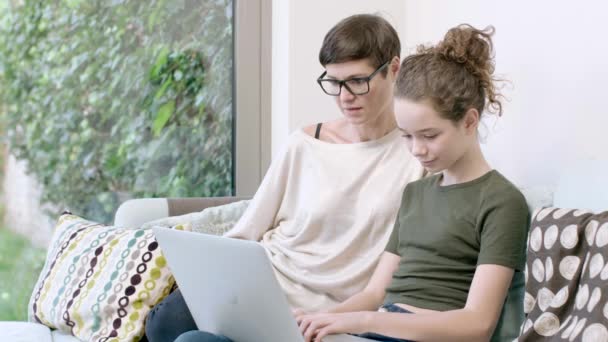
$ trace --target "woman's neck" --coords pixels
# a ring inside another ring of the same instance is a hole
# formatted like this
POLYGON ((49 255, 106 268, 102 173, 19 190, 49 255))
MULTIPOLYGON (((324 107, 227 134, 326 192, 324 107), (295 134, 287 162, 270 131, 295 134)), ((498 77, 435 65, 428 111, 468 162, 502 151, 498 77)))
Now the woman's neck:
POLYGON ((353 124, 345 120, 340 120, 342 128, 340 130, 345 140, 352 143, 370 141, 379 139, 391 132, 397 127, 396 121, 393 114, 391 112, 390 115, 385 115, 380 117, 375 120, 361 124, 353 124))
POLYGON ((441 185, 444 186, 462 183, 474 180, 493 170, 485 159, 478 143, 477 143, 450 167, 442 172, 442 176, 441 185))

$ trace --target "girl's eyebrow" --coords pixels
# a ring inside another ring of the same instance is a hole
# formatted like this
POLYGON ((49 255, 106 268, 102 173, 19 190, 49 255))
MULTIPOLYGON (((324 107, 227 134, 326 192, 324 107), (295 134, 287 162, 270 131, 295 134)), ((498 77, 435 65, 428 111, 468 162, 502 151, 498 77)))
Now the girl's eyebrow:
MULTIPOLYGON (((419 133, 423 133, 435 130, 435 128, 427 128, 417 131, 419 133)), ((406 133, 410 134, 407 131, 400 127, 398 127, 399 131, 404 132, 402 133, 406 133)))

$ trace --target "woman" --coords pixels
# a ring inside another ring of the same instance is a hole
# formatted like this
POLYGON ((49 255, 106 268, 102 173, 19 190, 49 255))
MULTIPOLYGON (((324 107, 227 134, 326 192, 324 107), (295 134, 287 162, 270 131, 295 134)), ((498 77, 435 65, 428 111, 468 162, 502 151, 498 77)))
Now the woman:
POLYGON ((525 261, 525 246, 528 222, 528 210, 524 197, 513 184, 487 163, 480 148, 477 130, 482 113, 487 107, 501 115, 502 108, 492 74, 494 70, 491 36, 494 29, 478 30, 466 24, 450 30, 438 45, 431 47, 419 47, 418 52, 404 59, 397 79, 395 110, 398 125, 411 152, 433 176, 408 184, 404 192, 401 207, 391 238, 370 281, 364 290, 344 302, 318 314, 307 315, 300 313, 297 318, 306 341, 320 341, 326 335, 336 333, 351 333, 379 341, 489 341, 497 322, 514 272, 522 269, 525 261))
MULTIPOLYGON (((339 119, 303 128, 292 134, 285 149, 275 157, 261 185, 243 216, 226 236, 259 241, 268 251, 278 280, 292 308, 309 311, 324 310, 350 297, 365 287, 390 236, 399 206, 401 194, 406 184, 421 177, 425 170, 409 153, 401 138, 394 116, 393 92, 400 61, 400 43, 396 31, 387 21, 376 15, 355 15, 342 20, 327 33, 319 54, 319 60, 325 71, 317 80, 323 91, 334 98, 342 115, 339 119)), ((146 333, 150 342, 172 341, 181 334, 193 330, 180 337, 179 341, 192 340, 205 341, 205 333, 193 331, 197 328, 178 290, 154 308, 147 319, 146 333)))

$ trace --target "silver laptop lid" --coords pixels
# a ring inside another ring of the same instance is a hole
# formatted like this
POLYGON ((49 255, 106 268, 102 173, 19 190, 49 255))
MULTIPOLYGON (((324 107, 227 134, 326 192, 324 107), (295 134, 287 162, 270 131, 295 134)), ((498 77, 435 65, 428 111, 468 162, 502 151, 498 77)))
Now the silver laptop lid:
MULTIPOLYGON (((173 230, 165 228, 152 228, 193 317, 199 329, 217 334, 223 335, 237 342, 304 342, 292 314, 284 294, 275 277, 273 269, 264 249, 259 243, 245 240, 232 239, 210 235, 173 230)), ((354 342, 371 340, 344 334, 326 336, 323 342, 354 342)))
POLYGON ((226 238, 210 235, 160 228, 153 228, 157 239, 186 302, 199 329, 223 335, 235 341, 262 342, 270 342, 303 341, 284 294, 275 278, 273 269, 264 248, 256 242, 226 238))

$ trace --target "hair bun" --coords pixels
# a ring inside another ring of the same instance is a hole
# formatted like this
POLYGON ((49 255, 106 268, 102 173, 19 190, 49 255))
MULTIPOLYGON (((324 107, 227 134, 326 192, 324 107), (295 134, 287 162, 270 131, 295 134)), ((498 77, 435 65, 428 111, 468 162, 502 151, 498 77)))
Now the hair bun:
MULTIPOLYGON (((439 91, 443 86, 448 85, 452 92, 462 98, 466 98, 469 102, 466 106, 474 106, 481 114, 484 110, 501 115, 502 111, 501 95, 498 90, 495 83, 503 81, 494 77, 495 66, 492 39, 495 30, 492 25, 480 30, 468 24, 461 24, 449 30, 445 35, 442 41, 432 46, 419 45, 415 54, 407 57, 402 64, 403 74, 401 82, 397 82, 399 94, 416 98, 422 96, 422 91, 415 90, 414 84, 443 99, 450 97, 439 91), (418 75, 416 68, 422 68, 424 75, 418 75), (418 77, 425 81, 414 81, 418 77), (428 79, 430 74, 435 80, 428 79)), ((454 106, 444 108, 445 116, 454 111, 459 113, 467 109, 456 106, 457 101, 453 100, 454 106)))
POLYGON ((467 24, 463 24, 449 30, 442 41, 434 48, 434 52, 442 56, 448 60, 463 64, 475 74, 482 73, 487 73, 492 74, 495 68, 493 61, 493 47, 491 38, 495 31, 494 26, 489 26, 482 30, 477 29, 467 24))

